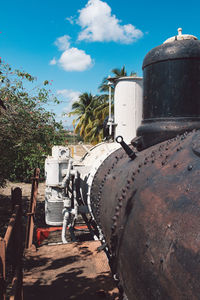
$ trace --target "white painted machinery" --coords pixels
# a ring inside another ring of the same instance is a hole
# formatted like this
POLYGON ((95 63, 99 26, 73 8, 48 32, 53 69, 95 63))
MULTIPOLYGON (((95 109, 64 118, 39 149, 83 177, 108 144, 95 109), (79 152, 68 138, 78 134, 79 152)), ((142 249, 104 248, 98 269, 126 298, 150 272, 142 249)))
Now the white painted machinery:
POLYGON ((98 144, 90 149, 86 149, 86 154, 81 158, 72 159, 68 147, 58 146, 52 147, 52 156, 48 156, 45 162, 46 188, 45 197, 45 220, 48 225, 57 226, 63 225, 62 236, 63 243, 67 242, 65 235, 67 226, 71 234, 72 240, 76 240, 73 230, 74 224, 77 218, 80 213, 94 238, 101 238, 101 232, 94 221, 91 208, 90 199, 91 188, 95 175, 100 167, 109 156, 120 147, 119 143, 114 142, 111 138, 111 134, 114 126, 114 139, 118 136, 123 136, 124 141, 128 143, 136 136, 136 128, 140 125, 142 116, 142 78, 136 77, 123 77, 121 78, 110 78, 110 82, 114 83, 115 88, 114 97, 114 120, 111 115, 111 105, 109 111, 109 118, 108 122, 109 130, 109 136, 108 140, 98 144))

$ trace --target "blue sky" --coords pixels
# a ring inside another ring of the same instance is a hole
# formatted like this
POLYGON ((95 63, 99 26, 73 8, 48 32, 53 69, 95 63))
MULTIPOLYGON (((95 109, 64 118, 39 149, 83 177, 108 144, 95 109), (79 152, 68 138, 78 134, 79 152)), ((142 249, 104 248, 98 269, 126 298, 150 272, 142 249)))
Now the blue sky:
MULTIPOLYGON (((72 1, 62 0, 11 0, 3 1, 0 4, 0 57, 14 68, 21 68, 38 78, 38 83, 47 80, 53 80, 51 89, 63 102, 59 105, 52 108, 59 119, 62 112, 70 111, 71 103, 78 98, 79 94, 85 92, 98 93, 98 87, 104 77, 110 75, 113 68, 125 66, 128 72, 134 71, 142 77, 142 62, 147 52, 164 41, 168 38, 177 34, 177 27, 183 27, 183 33, 193 34, 199 38, 200 26, 199 16, 200 6, 200 1, 158 1, 108 0, 104 1, 98 0, 76 0, 72 1)), ((64 126, 70 126, 71 120, 65 119, 64 126)))

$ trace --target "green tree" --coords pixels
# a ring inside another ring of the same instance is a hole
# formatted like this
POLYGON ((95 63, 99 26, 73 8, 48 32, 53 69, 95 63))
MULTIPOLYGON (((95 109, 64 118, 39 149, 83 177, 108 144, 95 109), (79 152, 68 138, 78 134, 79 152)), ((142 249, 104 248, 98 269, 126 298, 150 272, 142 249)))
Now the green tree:
POLYGON ((18 70, 13 71, 9 65, 0 62, 0 98, 4 107, 0 107, 0 186, 6 179, 13 180, 27 180, 31 178, 34 167, 40 167, 42 176, 44 169, 44 160, 47 155, 51 153, 51 148, 53 144, 64 143, 64 138, 62 125, 55 120, 55 115, 45 109, 49 102, 58 103, 58 100, 52 94, 49 88, 50 82, 46 80, 41 86, 36 86, 36 79, 28 73, 18 70))
POLYGON ((77 115, 77 119, 76 117, 73 121, 73 125, 75 129, 75 133, 79 133, 81 137, 83 137, 85 140, 85 129, 86 127, 89 123, 89 121, 93 120, 94 116, 94 110, 97 104, 97 97, 92 95, 93 94, 89 93, 85 92, 79 96, 79 100, 73 103, 72 106, 72 111, 67 115, 70 116, 77 115))
MULTIPOLYGON (((130 76, 135 77, 137 76, 137 73, 132 71, 130 74, 131 75, 128 75, 126 70, 124 65, 121 69, 117 68, 112 69, 111 71, 113 75, 115 78, 122 77, 130 76)), ((99 87, 99 91, 102 92, 107 93, 109 90, 108 81, 108 77, 104 77, 102 81, 102 82, 99 87)), ((112 92, 114 91, 114 87, 112 86, 111 85, 112 92)))

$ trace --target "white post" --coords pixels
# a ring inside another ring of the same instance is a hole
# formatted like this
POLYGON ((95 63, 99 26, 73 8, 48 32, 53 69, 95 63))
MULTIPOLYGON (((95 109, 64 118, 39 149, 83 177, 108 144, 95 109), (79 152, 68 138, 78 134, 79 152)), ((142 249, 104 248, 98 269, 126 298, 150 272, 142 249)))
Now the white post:
POLYGON ((107 123, 109 126, 109 134, 111 137, 112 133, 112 129, 113 121, 111 113, 111 104, 112 106, 111 99, 111 88, 112 84, 109 80, 109 76, 108 78, 109 94, 109 114, 108 123, 107 123))

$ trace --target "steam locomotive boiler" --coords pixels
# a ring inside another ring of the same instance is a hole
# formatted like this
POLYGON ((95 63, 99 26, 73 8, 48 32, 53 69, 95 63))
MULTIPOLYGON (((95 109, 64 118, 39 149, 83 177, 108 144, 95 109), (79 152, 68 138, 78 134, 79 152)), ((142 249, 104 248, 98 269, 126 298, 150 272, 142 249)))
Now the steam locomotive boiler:
MULTIPOLYGON (((88 208, 97 225, 99 231, 98 236, 102 241, 109 257, 111 269, 124 294, 124 299, 133 300, 139 300, 200 299, 200 195, 199 181, 200 175, 200 43, 195 36, 183 34, 179 28, 178 35, 167 40, 161 45, 151 50, 143 60, 143 109, 138 108, 139 112, 143 111, 143 118, 137 130, 137 137, 133 133, 131 144, 120 132, 126 131, 126 126, 122 123, 122 131, 117 127, 116 143, 103 143, 98 145, 84 157, 80 163, 74 162, 72 172, 68 167, 68 180, 75 177, 76 197, 82 197, 82 201, 88 208), (104 149, 103 155, 95 155, 100 153, 104 149)), ((72 214, 71 202, 68 200, 68 212, 72 214)), ((131 98, 136 94, 134 89, 131 98)), ((48 213, 51 219, 51 209, 48 213)), ((122 109, 127 105, 123 104, 122 109)))
POLYGON ((110 253, 111 268, 124 290, 128 300, 139 299, 145 300, 166 299, 200 299, 200 203, 199 199, 200 153, 200 93, 200 41, 190 35, 183 35, 179 29, 179 35, 169 39, 163 44, 151 50, 146 56, 143 63, 144 80, 143 101, 143 120, 137 131, 137 137, 133 139, 130 147, 125 144, 121 136, 116 139, 123 146, 107 157, 95 174, 91 189, 91 206, 94 217, 102 231, 110 253))

